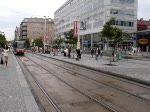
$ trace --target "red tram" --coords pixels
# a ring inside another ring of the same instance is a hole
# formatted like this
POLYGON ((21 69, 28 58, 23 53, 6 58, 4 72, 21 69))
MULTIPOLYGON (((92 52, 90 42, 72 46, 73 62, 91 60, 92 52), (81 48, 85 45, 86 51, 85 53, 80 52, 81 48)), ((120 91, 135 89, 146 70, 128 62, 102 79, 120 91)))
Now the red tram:
POLYGON ((25 48, 25 41, 14 41, 13 46, 13 50, 14 54, 23 54, 24 56, 25 48))

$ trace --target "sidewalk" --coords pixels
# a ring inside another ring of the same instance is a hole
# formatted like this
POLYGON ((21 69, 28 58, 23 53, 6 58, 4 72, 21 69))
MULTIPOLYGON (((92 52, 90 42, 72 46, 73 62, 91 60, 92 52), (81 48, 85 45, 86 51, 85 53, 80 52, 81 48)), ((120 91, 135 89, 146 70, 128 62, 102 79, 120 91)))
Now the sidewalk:
POLYGON ((38 107, 32 94, 27 83, 23 74, 20 67, 19 66, 12 52, 9 52, 9 58, 8 67, 4 69, 2 65, 0 65, 0 112, 40 112, 38 107))
MULTIPOLYGON (((118 75, 120 75, 124 77, 128 77, 135 80, 139 80, 148 84, 150 84, 150 58, 142 58, 142 60, 127 59, 123 58, 124 59, 114 62, 112 62, 113 65, 111 66, 109 65, 110 61, 109 62, 110 58, 106 56, 100 57, 99 56, 98 61, 96 61, 94 56, 92 59, 91 55, 87 54, 82 54, 81 59, 78 61, 72 58, 65 57, 59 53, 58 56, 54 56, 51 54, 52 55, 46 54, 41 54, 52 58, 53 58, 69 62, 77 64, 84 66, 91 67, 95 69, 100 70, 106 72, 112 73, 118 75)), ((73 54, 72 55, 73 57, 73 54)))

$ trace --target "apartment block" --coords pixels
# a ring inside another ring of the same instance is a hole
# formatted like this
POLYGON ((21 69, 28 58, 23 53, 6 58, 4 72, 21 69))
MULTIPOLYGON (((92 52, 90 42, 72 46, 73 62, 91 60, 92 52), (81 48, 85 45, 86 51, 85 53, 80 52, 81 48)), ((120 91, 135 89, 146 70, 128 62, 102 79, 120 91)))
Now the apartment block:
POLYGON ((15 34, 15 39, 13 40, 20 40, 20 27, 17 27, 16 25, 15 34))
POLYGON ((115 17, 115 21, 114 24, 115 26, 120 28, 129 33, 133 33, 133 32, 137 31, 137 12, 138 0, 68 0, 54 13, 55 27, 55 36, 58 37, 58 36, 63 37, 64 32, 66 32, 74 28, 74 21, 78 21, 78 35, 80 40, 81 48, 81 49, 88 50, 99 45, 104 48, 106 48, 106 46, 102 41, 102 40, 99 36, 99 32, 102 30, 103 26, 110 18, 115 17), (80 30, 83 23, 84 23, 86 27, 84 30, 80 30))
POLYGON ((53 40, 54 36, 54 23, 52 19, 50 18, 26 18, 21 22, 20 27, 20 34, 21 40, 25 40, 27 38, 29 39, 31 43, 32 43, 34 39, 41 37, 43 38, 44 36, 47 37, 46 40, 45 38, 47 44, 48 44, 53 40), (45 35, 46 33, 46 36, 45 35))

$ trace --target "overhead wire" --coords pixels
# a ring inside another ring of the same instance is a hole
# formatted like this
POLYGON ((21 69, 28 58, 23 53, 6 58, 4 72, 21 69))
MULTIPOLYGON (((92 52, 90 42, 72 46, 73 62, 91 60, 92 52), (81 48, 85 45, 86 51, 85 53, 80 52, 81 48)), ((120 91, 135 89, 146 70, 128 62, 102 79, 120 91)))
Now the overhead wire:
POLYGON ((0 9, 2 11, 13 12, 14 13, 25 14, 32 15, 32 14, 20 12, 10 10, 0 9))

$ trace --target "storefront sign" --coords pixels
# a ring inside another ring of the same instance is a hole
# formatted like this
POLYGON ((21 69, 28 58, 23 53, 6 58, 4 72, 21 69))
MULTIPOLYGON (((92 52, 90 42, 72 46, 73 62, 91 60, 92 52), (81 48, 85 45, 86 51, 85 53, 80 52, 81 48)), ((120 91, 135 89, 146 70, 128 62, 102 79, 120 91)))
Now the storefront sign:
POLYGON ((148 44, 149 40, 148 42, 148 39, 142 38, 137 41, 141 44, 148 44))

